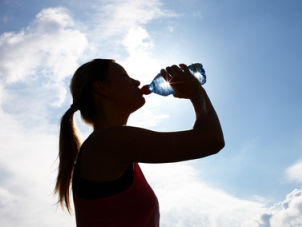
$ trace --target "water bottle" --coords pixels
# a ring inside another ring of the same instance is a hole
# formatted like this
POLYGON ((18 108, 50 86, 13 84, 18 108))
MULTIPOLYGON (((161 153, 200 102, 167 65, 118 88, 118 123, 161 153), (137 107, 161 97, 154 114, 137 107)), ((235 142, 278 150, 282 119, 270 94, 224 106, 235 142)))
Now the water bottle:
MULTIPOLYGON (((166 80, 164 79, 160 73, 156 75, 156 76, 153 80, 150 85, 146 85, 141 88, 141 92, 146 95, 151 93, 155 93, 163 96, 167 96, 171 94, 175 94, 176 93, 166 80)), ((205 72, 201 63, 194 63, 188 66, 188 67, 190 71, 199 81, 202 86, 206 81, 206 77, 205 72)))

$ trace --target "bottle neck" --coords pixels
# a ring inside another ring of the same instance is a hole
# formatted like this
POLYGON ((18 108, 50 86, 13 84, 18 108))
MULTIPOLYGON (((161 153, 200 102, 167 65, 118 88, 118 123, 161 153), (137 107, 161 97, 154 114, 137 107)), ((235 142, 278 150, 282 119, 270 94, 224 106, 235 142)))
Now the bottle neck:
POLYGON ((140 89, 142 94, 147 95, 151 93, 152 92, 150 88, 150 85, 146 85, 144 86, 140 89))

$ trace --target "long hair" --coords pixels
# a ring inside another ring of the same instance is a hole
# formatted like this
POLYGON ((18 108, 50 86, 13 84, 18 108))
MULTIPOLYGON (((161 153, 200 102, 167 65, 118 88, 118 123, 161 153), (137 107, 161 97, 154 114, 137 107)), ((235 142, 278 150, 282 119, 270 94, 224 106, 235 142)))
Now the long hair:
POLYGON ((59 198, 57 203, 61 205, 62 209, 66 208, 71 215, 70 198, 70 190, 72 179, 74 166, 81 146, 81 142, 77 128, 74 121, 74 115, 75 111, 80 110, 83 121, 88 124, 93 124, 96 114, 93 96, 93 82, 96 81, 105 82, 107 79, 108 70, 110 62, 114 62, 114 60, 100 59, 95 59, 90 62, 86 63, 78 68, 71 79, 70 90, 73 97, 73 103, 71 106, 61 118, 61 123, 59 141, 59 155, 58 153, 59 161, 58 174, 54 192, 55 195, 58 194, 59 198))

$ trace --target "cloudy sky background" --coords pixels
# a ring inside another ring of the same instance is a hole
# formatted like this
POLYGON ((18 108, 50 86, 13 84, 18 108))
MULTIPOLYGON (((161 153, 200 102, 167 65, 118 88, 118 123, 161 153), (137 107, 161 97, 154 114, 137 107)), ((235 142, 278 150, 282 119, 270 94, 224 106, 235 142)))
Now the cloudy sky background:
MULTIPOLYGON (((75 226, 74 219, 55 206, 56 199, 52 194, 56 177, 58 145, 59 120, 71 103, 69 88, 70 78, 78 66, 94 58, 113 58, 125 68, 132 77, 140 80, 142 85, 149 83, 160 69, 172 64, 200 62, 204 65, 208 79, 205 87, 220 118, 225 135, 226 147, 218 154, 204 159, 170 164, 141 165, 146 176, 159 198, 161 213, 161 226, 198 226, 225 227, 244 226, 267 227, 302 226, 302 146, 301 103, 302 15, 302 3, 298 0, 278 0, 272 1, 252 0, 176 0, 147 0, 92 0, 87 3, 77 0, 2 0, 0 6, 0 226, 53 226, 75 226)), ((146 96, 146 105, 131 116, 128 124, 160 131, 188 130, 194 124, 194 113, 189 101, 154 95, 146 96)), ((92 130, 81 123, 78 112, 75 119, 85 138, 92 130)))

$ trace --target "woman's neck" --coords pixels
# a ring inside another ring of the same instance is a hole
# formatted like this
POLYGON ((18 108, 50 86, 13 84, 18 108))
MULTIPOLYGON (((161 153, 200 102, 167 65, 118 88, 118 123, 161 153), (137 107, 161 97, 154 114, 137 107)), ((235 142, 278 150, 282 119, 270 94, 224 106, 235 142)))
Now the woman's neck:
POLYGON ((94 123, 93 124, 94 131, 107 129, 108 128, 127 125, 127 123, 129 115, 124 115, 117 113, 118 114, 111 113, 110 115, 98 117, 94 123))

